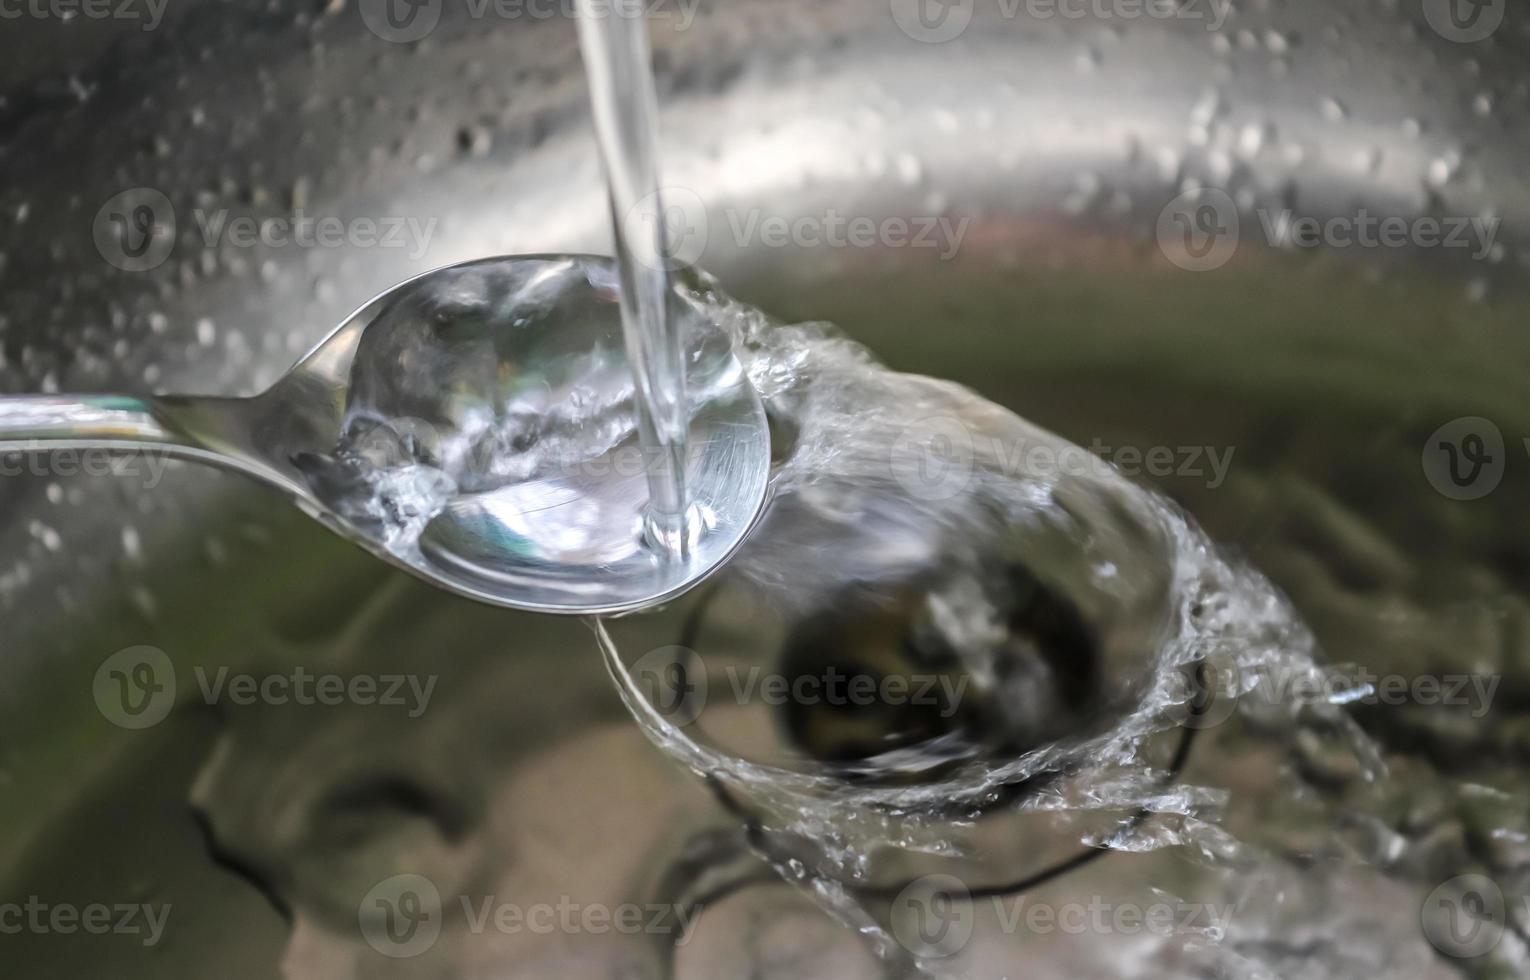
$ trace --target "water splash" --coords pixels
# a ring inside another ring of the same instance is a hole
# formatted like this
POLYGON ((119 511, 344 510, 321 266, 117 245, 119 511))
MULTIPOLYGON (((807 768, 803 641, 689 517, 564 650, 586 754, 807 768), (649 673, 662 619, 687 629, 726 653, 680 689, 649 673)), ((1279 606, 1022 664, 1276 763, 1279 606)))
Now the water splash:
POLYGON ((1162 760, 1164 741, 1242 710, 1259 712, 1263 724, 1328 729, 1368 777, 1380 775, 1380 758, 1337 703, 1297 703, 1280 695, 1297 678, 1320 679, 1313 639, 1284 598, 1258 573, 1229 561, 1172 503, 1127 481, 1088 453, 951 383, 890 371, 826 324, 780 325, 701 282, 694 296, 733 336, 781 442, 770 509, 709 600, 738 623, 704 646, 689 669, 715 688, 721 672, 777 665, 779 636, 802 637, 803 623, 853 619, 827 657, 881 630, 884 613, 912 624, 898 642, 934 645, 950 654, 940 669, 965 676, 974 707, 946 728, 825 762, 749 751, 717 739, 715 728, 661 704, 642 673, 654 654, 626 647, 621 621, 593 623, 610 674, 635 718, 655 745, 712 783, 750 827, 756 850, 885 958, 924 969, 874 915, 865 895, 883 888, 898 855, 961 857, 965 833, 996 808, 1043 816, 1085 845, 1135 852, 1180 845, 1214 865, 1248 860, 1242 844, 1218 826, 1226 792, 1172 782, 1162 760), (1273 688, 1268 697, 1245 697, 1261 685, 1273 688))

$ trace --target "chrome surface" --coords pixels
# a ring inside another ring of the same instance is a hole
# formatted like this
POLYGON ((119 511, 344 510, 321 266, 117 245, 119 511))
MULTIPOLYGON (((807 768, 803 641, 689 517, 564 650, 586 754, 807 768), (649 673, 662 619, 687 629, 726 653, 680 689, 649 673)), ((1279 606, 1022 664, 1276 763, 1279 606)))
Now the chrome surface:
MULTIPOLYGON (((834 320, 896 367, 957 380, 1085 446, 1237 448, 1225 480, 1136 469, 1286 590, 1332 657, 1405 673, 1475 671, 1504 679, 1494 710, 1474 720, 1409 711, 1360 715, 1407 788, 1354 834, 1409 844, 1386 872, 1317 846, 1292 810, 1342 814, 1365 790, 1317 747, 1276 744, 1231 722, 1202 737, 1184 779, 1228 792, 1227 832, 1272 844, 1290 875, 1267 890, 1324 919, 1336 935, 1272 925, 1253 941, 1289 951, 1288 976, 1317 948, 1351 955, 1349 976, 1525 975, 1524 943, 1506 928, 1492 963, 1465 963, 1430 944, 1420 915, 1432 888, 1467 872, 1520 881, 1530 721, 1530 511, 1526 238, 1530 231, 1530 30, 1522 6, 1484 2, 1493 30, 1464 36, 1436 2, 1191 4, 1185 16, 1031 16, 1032 5, 950 4, 949 40, 910 36, 888 3, 732 0, 661 7, 655 22, 668 183, 694 192, 709 217, 687 254, 737 295, 783 318, 834 320), (1295 246, 1271 231, 1283 211, 1323 221, 1372 216, 1497 219, 1491 246, 1295 246), (1427 449, 1443 425, 1489 419, 1506 453, 1475 500, 1439 491, 1427 449), (874 221, 935 219, 930 248, 767 237, 765 219, 826 223, 829 210, 874 221), (1238 213, 1238 235, 1212 239, 1175 201, 1201 188, 1222 189, 1238 213), (1341 869, 1310 892, 1303 875, 1316 865, 1341 869), (1191 247, 1223 265, 1183 268, 1191 247), (1285 772, 1313 775, 1304 792, 1290 793, 1285 772)), ((0 498, 0 609, 8 628, 0 668, 0 897, 168 903, 171 941, 148 949, 135 936, 5 936, 6 961, 40 975, 288 977, 604 976, 652 950, 646 939, 453 931, 417 959, 384 958, 357 931, 356 906, 398 858, 461 892, 519 902, 674 901, 665 866, 698 838, 729 854, 736 823, 640 738, 610 691, 588 633, 576 622, 478 606, 427 588, 342 545, 246 482, 198 468, 102 479, 7 458, 0 498), (193 671, 270 672, 289 668, 438 676, 432 707, 415 721, 361 708, 205 707, 193 671), (175 665, 179 698, 157 726, 120 728, 91 696, 93 677, 116 650, 156 647, 175 665)), ((129 20, 7 20, 0 114, 0 389, 7 393, 192 390, 246 397, 268 386, 348 303, 432 267, 498 253, 607 251, 605 207, 571 21, 444 2, 428 36, 402 42, 372 4, 171 3, 153 31, 129 20), (211 234, 217 217, 290 220, 299 207, 311 216, 400 221, 404 247, 238 243, 211 234), (131 271, 95 224, 133 187, 164 194, 175 233, 159 264, 131 271)), ((706 911, 679 959, 680 976, 876 977, 857 940, 782 884, 759 883, 706 911)), ((1007 935, 985 922, 966 966, 974 976, 1176 974, 1129 937, 1007 935)), ((1051 902, 1193 893, 1211 872, 1161 852, 1115 856, 1034 896, 1051 902)), ((1023 872, 1078 844, 999 824, 974 863, 1023 872)))

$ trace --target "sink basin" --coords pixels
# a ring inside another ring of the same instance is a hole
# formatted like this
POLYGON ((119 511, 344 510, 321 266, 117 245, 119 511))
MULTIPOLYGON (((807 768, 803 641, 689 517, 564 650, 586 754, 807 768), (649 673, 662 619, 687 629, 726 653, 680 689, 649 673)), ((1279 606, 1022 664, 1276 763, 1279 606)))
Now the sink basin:
MULTIPOLYGON (((1192 812, 1159 814, 1165 836, 1026 893, 1054 915, 1104 907, 1107 925, 1028 927, 1010 899, 972 905, 971 938, 920 968, 963 975, 1250 976, 1512 976, 1530 971, 1525 868, 1530 767, 1530 403, 1526 403, 1530 21, 1514 5, 1422 3, 1050 4, 685 1, 651 5, 676 251, 781 321, 832 321, 895 369, 951 379, 1075 442, 1173 500, 1230 555, 1270 578, 1312 630, 1325 663, 1379 679, 1345 710, 1386 768, 1376 779, 1316 732, 1273 734, 1244 712, 1202 732, 1178 782, 1207 792, 1192 812), (1168 903, 1175 926, 1162 935, 1111 916, 1168 903), (1166 846, 1189 827, 1200 846, 1166 846)), ((0 693, 0 908, 41 909, 3 948, 22 975, 148 977, 880 977, 885 969, 856 935, 753 858, 736 814, 650 744, 625 712, 584 623, 488 609, 427 589, 324 534, 261 490, 214 472, 61 455, 0 458, 0 612, 7 626, 0 693)), ((362 299, 418 271, 489 254, 609 250, 605 208, 568 4, 185 2, 113 16, 9 21, 0 116, 0 390, 254 393, 362 299)), ((965 875, 973 865, 1025 873, 1076 853, 1079 837, 998 814, 975 820, 972 862, 920 854, 911 873, 965 875)), ((674 616, 623 624, 641 650, 679 643, 674 616)))

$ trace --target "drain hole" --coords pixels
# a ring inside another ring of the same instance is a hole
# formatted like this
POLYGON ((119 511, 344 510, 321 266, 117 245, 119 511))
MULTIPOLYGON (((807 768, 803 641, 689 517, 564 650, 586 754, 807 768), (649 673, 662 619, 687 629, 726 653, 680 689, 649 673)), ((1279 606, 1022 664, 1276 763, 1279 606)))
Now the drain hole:
POLYGON ((938 581, 913 582, 890 600, 847 591, 797 622, 788 634, 780 662, 791 691, 811 691, 813 696, 788 698, 780 709, 780 724, 796 749, 847 779, 899 783, 936 776, 962 760, 1018 754, 1078 732, 1104 704, 1098 642, 1077 606, 1021 565, 1010 565, 989 577, 971 605, 984 604, 988 628, 954 636, 939 605, 953 599, 938 581))

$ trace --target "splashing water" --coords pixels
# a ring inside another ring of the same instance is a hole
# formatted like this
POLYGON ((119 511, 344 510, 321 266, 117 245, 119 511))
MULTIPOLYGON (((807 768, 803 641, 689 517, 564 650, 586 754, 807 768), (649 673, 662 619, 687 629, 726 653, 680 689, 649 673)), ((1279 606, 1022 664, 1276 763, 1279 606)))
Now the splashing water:
MULTIPOLYGON (((890 371, 827 325, 778 325, 702 282, 690 295, 730 334, 768 408, 780 444, 770 509, 721 582, 692 609, 678 647, 629 650, 622 621, 596 622, 595 631, 620 694, 652 742, 710 782, 749 825, 756 850, 888 959, 934 969, 897 942, 866 896, 887 893, 889 869, 912 857, 960 857, 979 818, 997 810, 1033 815, 1084 845, 1139 851, 1183 845, 1212 863, 1239 861, 1243 846, 1216 825, 1225 793, 1172 782, 1163 746, 1229 714, 1240 696, 1270 677, 1319 677, 1312 638, 1274 587, 1253 571, 1232 564, 1170 503, 1126 481, 1096 458, 954 384, 890 371), (936 709, 888 714, 884 688, 872 733, 853 731, 868 715, 804 708, 800 694, 777 700, 785 734, 733 738, 728 732, 772 727, 740 721, 742 678, 776 670, 795 682, 839 667, 841 676, 940 675, 947 697, 936 709)), ((1337 704, 1268 700, 1262 701, 1266 724, 1331 730, 1368 776, 1380 774, 1379 757, 1337 704)))
MULTIPOLYGON (((825 324, 781 325, 726 296, 699 272, 674 275, 670 305, 687 351, 692 415, 703 413, 743 368, 767 405, 776 445, 770 509, 725 573, 668 613, 594 624, 613 679, 648 738, 707 780, 748 827, 753 847, 787 878, 860 934, 886 961, 929 966, 894 935, 884 903, 923 861, 964 861, 994 816, 1023 821, 1046 862, 1083 845, 1127 852, 1177 847, 1219 866, 1249 861, 1249 845, 1221 828, 1227 793, 1174 780, 1188 736, 1238 709, 1271 730, 1322 732, 1369 777, 1381 766, 1342 708, 1346 691, 1323 703, 1241 697, 1270 678, 1322 680, 1310 635, 1264 578, 1227 560, 1173 505, 1123 478, 1090 454, 951 383, 893 372, 825 324), (876 698, 846 705, 788 697, 751 716, 750 677, 832 680, 933 680, 934 700, 876 698), (684 614, 675 646, 649 652, 655 620, 684 614), (654 680, 677 676, 712 690, 703 706, 654 680)), ((465 499, 520 499, 637 443, 639 411, 614 312, 620 285, 611 264, 575 259, 554 276, 513 283, 468 272, 426 294, 407 294, 370 329, 355 362, 352 398, 337 450, 301 461, 319 491, 351 520, 379 523, 402 553, 427 552, 465 499), (494 312, 506 308, 532 312, 514 323, 494 312), (546 291, 546 304, 527 303, 526 289, 546 291)), ((582 514, 574 525, 609 535, 555 544, 594 563, 641 547, 640 528, 606 528, 599 514, 582 514)), ((992 874, 995 886, 1046 868, 992 874)))

